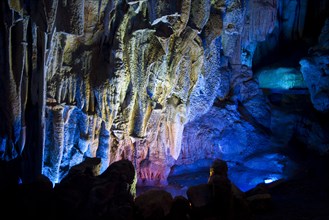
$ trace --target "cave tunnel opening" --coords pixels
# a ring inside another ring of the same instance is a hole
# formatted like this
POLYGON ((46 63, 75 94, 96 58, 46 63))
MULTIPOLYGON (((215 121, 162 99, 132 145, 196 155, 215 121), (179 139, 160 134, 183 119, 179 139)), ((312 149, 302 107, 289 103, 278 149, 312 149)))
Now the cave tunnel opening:
POLYGON ((318 43, 318 38, 325 23, 326 19, 329 15, 329 5, 328 1, 291 1, 291 5, 297 2, 295 7, 300 9, 298 10, 288 12, 291 10, 288 2, 283 1, 279 2, 278 19, 277 23, 273 31, 266 36, 266 40, 257 44, 252 61, 252 68, 254 72, 265 66, 274 65, 279 63, 284 66, 295 67, 299 67, 299 60, 310 52, 310 48, 318 43), (306 4, 307 6, 305 12, 299 4, 306 4))

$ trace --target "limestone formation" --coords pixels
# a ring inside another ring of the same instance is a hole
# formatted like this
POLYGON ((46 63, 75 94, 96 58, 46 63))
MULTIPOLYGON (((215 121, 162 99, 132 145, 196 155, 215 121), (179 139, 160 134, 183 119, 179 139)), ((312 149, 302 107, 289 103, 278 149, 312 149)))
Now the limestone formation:
MULTIPOLYGON (((172 167, 194 163, 201 159, 221 157, 239 165, 242 161, 265 161, 264 156, 287 143, 294 133, 304 134, 300 139, 307 143, 315 139, 320 144, 317 150, 325 153, 329 148, 326 135, 316 138, 316 132, 326 126, 318 123, 318 128, 293 130, 289 125, 280 140, 273 138, 282 131, 276 117, 282 117, 296 124, 300 117, 306 125, 313 117, 296 116, 297 111, 290 114, 275 108, 254 73, 253 64, 261 60, 260 53, 270 54, 269 48, 279 47, 280 35, 286 41, 304 38, 309 22, 306 18, 307 4, 316 4, 305 1, 251 0, 247 1, 231 0, 149 0, 83 1, 77 0, 11 1, 1 1, 0 43, 0 107, 0 159, 6 161, 22 158, 22 180, 29 181, 41 174, 46 175, 53 183, 57 183, 67 175, 70 169, 87 158, 98 157, 101 161, 100 173, 104 172, 110 164, 122 159, 130 160, 136 168, 140 184, 166 184, 172 167), (278 38, 269 42, 270 36, 278 38)), ((327 37, 328 25, 324 28, 315 51, 323 50, 321 55, 312 54, 301 61, 301 73, 297 76, 300 83, 306 82, 313 105, 317 111, 328 111, 328 74, 327 37)), ((289 159, 282 155, 272 156, 271 164, 289 163, 289 159)), ((279 166, 273 175, 283 175, 283 167, 279 166)), ((293 79, 284 73, 290 84, 293 79)), ((317 20, 322 23, 323 16, 317 20)))

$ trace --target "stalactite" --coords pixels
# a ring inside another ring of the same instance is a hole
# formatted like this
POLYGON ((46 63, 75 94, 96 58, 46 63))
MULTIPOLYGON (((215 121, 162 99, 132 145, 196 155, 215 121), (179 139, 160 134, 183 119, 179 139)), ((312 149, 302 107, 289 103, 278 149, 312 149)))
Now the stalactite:
POLYGON ((54 106, 56 107, 52 108, 53 114, 53 118, 52 122, 53 126, 53 138, 52 149, 49 153, 51 158, 51 163, 50 167, 54 168, 53 169, 53 175, 54 173, 53 180, 56 182, 60 181, 59 180, 59 171, 63 155, 64 143, 64 129, 63 110, 64 110, 63 106, 54 106))
POLYGON ((102 121, 101 124, 100 132, 99 137, 99 143, 96 154, 97 157, 101 158, 102 162, 102 166, 100 171, 101 173, 106 170, 106 169, 110 163, 110 156, 111 158, 110 151, 110 138, 111 138, 109 130, 106 127, 106 122, 102 121))
POLYGON ((46 19, 47 25, 47 29, 43 31, 45 31, 48 33, 52 33, 55 27, 55 25, 57 13, 59 2, 59 0, 56 0, 52 1, 41 1, 43 2, 38 4, 42 4, 42 7, 39 7, 39 10, 43 10, 46 19))
MULTIPOLYGON (((78 35, 82 35, 84 32, 84 1, 78 0, 72 0, 68 1, 64 0, 59 0, 58 5, 54 8, 57 10, 56 17, 56 30, 59 32, 64 32, 70 34, 78 35)), ((55 7, 54 3, 53 1, 53 4, 55 7)))

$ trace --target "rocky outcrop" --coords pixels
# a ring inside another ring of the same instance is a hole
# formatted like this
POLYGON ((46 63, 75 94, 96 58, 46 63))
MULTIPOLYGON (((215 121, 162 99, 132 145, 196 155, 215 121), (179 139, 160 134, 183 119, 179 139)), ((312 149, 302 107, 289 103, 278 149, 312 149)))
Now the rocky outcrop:
POLYGON ((252 219, 252 214, 249 209, 249 205, 246 199, 246 195, 231 182, 227 175, 228 173, 228 167, 225 161, 219 159, 213 160, 210 170, 210 174, 208 179, 208 183, 201 184, 189 187, 186 193, 187 197, 191 203, 192 211, 191 210, 192 215, 199 219, 206 217, 206 218, 225 219, 252 219))
POLYGON ((313 47, 309 49, 309 56, 304 58, 300 61, 301 71, 306 82, 308 90, 309 90, 312 102, 314 106, 318 111, 327 112, 329 111, 329 58, 328 54, 329 48, 329 40, 328 36, 329 30, 329 19, 327 19, 318 40, 318 44, 313 47))
MULTIPOLYGON (((100 169, 101 161, 97 158, 88 158, 71 168, 66 176, 58 183, 54 185, 46 175, 40 175, 33 181, 29 183, 23 183, 19 185, 13 182, 8 184, 2 184, 1 193, 1 204, 3 204, 3 214, 16 218, 21 218, 24 216, 32 218, 38 218, 43 217, 47 219, 55 219, 64 216, 76 219, 104 218, 127 219, 135 219, 135 207, 134 200, 136 197, 136 186, 137 178, 135 169, 131 162, 127 160, 122 160, 112 163, 100 176, 100 169)), ((1 179, 3 179, 3 173, 1 173, 1 179)))
POLYGON ((141 218, 142 219, 149 219, 164 218, 164 217, 169 215, 173 201, 173 199, 172 195, 168 192, 164 190, 154 189, 150 189, 143 193, 138 196, 135 201, 136 207, 141 218))
MULTIPOLYGON (((101 163, 100 159, 94 158, 87 158, 87 159, 71 168, 67 176, 54 186, 47 176, 41 175, 34 181, 28 184, 24 183, 19 185, 16 183, 5 184, 1 181, 2 187, 0 191, 2 193, 1 202, 4 205, 3 214, 17 218, 25 216, 25 217, 38 218, 43 216, 47 219, 58 219, 61 215, 75 219, 101 219, 105 218, 118 219, 137 219, 141 220, 166 219, 198 219, 202 216, 228 216, 226 212, 237 211, 231 219, 249 218, 249 213, 237 206, 236 202, 221 204, 228 197, 222 198, 223 195, 231 196, 231 191, 230 186, 224 189, 215 179, 209 181, 206 185, 207 192, 204 207, 206 209, 202 209, 196 204, 200 202, 200 186, 189 187, 187 196, 174 196, 167 192, 166 188, 158 189, 149 189, 136 196, 136 173, 133 164, 127 160, 120 160, 113 163, 101 174, 99 173, 101 163), (220 210, 214 206, 220 204, 220 210)), ((216 167, 212 176, 217 177, 225 174, 218 173, 218 167, 216 167)), ((246 202, 245 198, 238 198, 235 190, 233 198, 246 202)), ((244 208, 249 208, 246 203, 244 208)), ((229 186, 230 181, 227 179, 229 186)))
POLYGON ((286 180, 282 179, 268 184, 262 183, 244 193, 231 182, 227 175, 230 171, 225 161, 218 159, 212 161, 208 176, 208 181, 188 187, 186 195, 174 196, 167 192, 170 188, 164 187, 149 189, 137 195, 131 194, 135 191, 136 181, 136 175, 133 164, 127 160, 122 160, 112 163, 104 173, 99 175, 101 160, 96 158, 88 158, 70 169, 67 176, 54 186, 52 182, 45 175, 40 175, 33 182, 17 184, 17 181, 7 182, 8 175, 19 178, 12 173, 5 173, 12 170, 9 163, 7 167, 1 166, 0 174, 1 194, 0 201, 2 205, 2 215, 14 218, 36 218, 57 219, 64 216, 69 218, 81 220, 88 219, 102 219, 106 218, 115 219, 145 220, 162 219, 186 220, 207 218, 216 219, 261 219, 265 218, 272 219, 277 219, 285 216, 289 218, 306 216, 308 218, 327 216, 328 198, 324 197, 328 184, 328 158, 317 157, 313 162, 314 167, 294 179, 286 180), (314 206, 309 207, 310 200, 314 206), (303 210, 298 209, 302 204, 303 210), (324 172, 318 173, 319 169, 324 172))

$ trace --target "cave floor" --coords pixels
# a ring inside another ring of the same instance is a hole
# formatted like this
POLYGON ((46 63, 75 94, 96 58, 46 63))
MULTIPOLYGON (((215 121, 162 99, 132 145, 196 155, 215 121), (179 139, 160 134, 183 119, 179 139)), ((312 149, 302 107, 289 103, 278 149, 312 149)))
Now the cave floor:
MULTIPOLYGON (((316 166, 309 169, 301 169, 300 172, 293 177, 268 190, 271 196, 271 200, 270 207, 264 211, 253 212, 255 220, 329 220, 329 161, 321 162, 318 161, 316 166)), ((167 187, 137 187, 137 195, 149 189, 154 188, 163 189, 171 193, 173 197, 180 195, 186 197, 186 191, 189 186, 208 182, 207 181, 207 177, 208 173, 203 172, 199 173, 195 173, 171 179, 167 187), (185 186, 178 185, 177 183, 185 182, 185 186)))
POLYGON ((289 220, 329 220, 329 182, 327 178, 322 178, 316 177, 311 174, 310 175, 292 179, 268 191, 272 197, 271 206, 269 210, 263 212, 255 213, 255 220, 272 220, 276 219, 289 220))
POLYGON ((137 189, 137 196, 142 193, 150 189, 162 189, 170 193, 173 197, 178 196, 183 196, 187 198, 186 192, 188 188, 189 187, 195 185, 206 183, 207 183, 207 179, 209 174, 208 169, 207 171, 199 172, 195 172, 187 174, 183 174, 178 176, 168 178, 168 185, 166 186, 138 186, 137 189))
POLYGON ((276 219, 289 220, 329 220, 329 156, 319 157, 311 157, 307 160, 304 160, 304 164, 300 168, 298 172, 288 180, 277 186, 268 190, 272 197, 271 209, 261 213, 255 213, 255 220, 272 220, 276 219))

